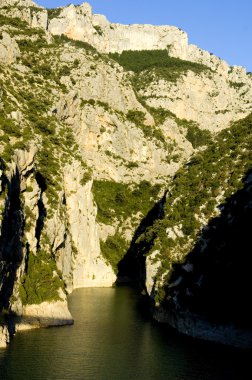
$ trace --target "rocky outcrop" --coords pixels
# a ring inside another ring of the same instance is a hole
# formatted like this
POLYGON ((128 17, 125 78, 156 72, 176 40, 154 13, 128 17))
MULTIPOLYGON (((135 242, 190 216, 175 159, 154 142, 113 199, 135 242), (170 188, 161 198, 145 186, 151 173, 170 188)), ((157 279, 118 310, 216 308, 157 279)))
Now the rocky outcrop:
POLYGON ((34 7, 43 8, 41 7, 31 0, 0 0, 0 8, 5 8, 9 6, 24 7, 34 7))
POLYGON ((63 77, 62 80, 70 89, 67 95, 63 95, 57 105, 57 117, 72 128, 82 152, 83 158, 93 169, 95 178, 105 178, 120 182, 136 182, 143 177, 147 180, 159 179, 168 174, 174 174, 179 165, 171 159, 177 151, 177 138, 180 142, 180 146, 185 147, 184 152, 186 157, 190 153, 191 147, 182 136, 179 130, 175 129, 171 120, 162 130, 170 145, 168 151, 162 142, 147 137, 139 126, 129 121, 126 116, 129 111, 136 110, 143 113, 143 121, 147 129, 155 128, 153 118, 150 114, 137 99, 125 72, 119 66, 111 67, 110 63, 96 57, 82 55, 78 52, 64 53, 61 57, 61 62, 68 65, 73 65, 74 60, 80 60, 79 70, 72 70, 71 77, 76 82, 73 90, 69 77, 63 77), (134 175, 132 178, 132 170, 127 166, 134 164, 134 175))
POLYGON ((6 347, 10 340, 10 337, 9 332, 7 326, 3 325, 0 325, 0 349, 2 348, 6 348, 6 347))
MULTIPOLYGON (((27 22, 30 26, 42 28, 48 31, 54 35, 59 35, 63 34, 72 39, 87 42, 103 53, 117 52, 120 53, 125 50, 158 50, 167 49, 171 56, 186 60, 203 64, 220 73, 228 71, 229 67, 227 63, 214 55, 193 45, 189 45, 187 33, 174 26, 164 26, 142 25, 137 24, 125 25, 114 23, 110 23, 104 15, 92 14, 92 7, 86 2, 80 5, 76 6, 72 4, 63 8, 57 8, 48 21, 48 12, 43 7, 39 6, 30 0, 22 0, 16 1, 12 0, 4 1, 0 0, 0 6, 3 14, 13 17, 18 17, 27 22)), ((244 70, 240 66, 238 70, 244 70)))
POLYGON ((251 349, 252 345, 252 332, 250 329, 240 328, 233 324, 228 324, 224 325, 219 323, 210 322, 207 318, 203 318, 202 316, 188 312, 182 312, 178 311, 174 312, 159 308, 154 313, 154 318, 161 323, 167 323, 179 332, 181 333, 195 338, 213 342, 231 346, 244 349, 251 349))
POLYGON ((20 55, 20 51, 18 45, 14 39, 10 37, 9 33, 3 32, 0 35, 0 64, 8 65, 14 63, 16 60, 20 55))
POLYGON ((21 0, 17 1, 11 0, 4 1, 0 0, 0 4, 1 14, 10 17, 14 17, 19 18, 27 23, 30 27, 37 28, 41 28, 45 30, 47 29, 48 21, 48 15, 46 10, 42 7, 30 0, 21 0))
POLYGON ((22 308, 22 316, 15 316, 12 321, 16 332, 34 328, 54 326, 68 325, 73 324, 73 319, 68 309, 67 302, 65 301, 58 301, 56 302, 44 302, 38 305, 28 305, 22 308))
POLYGON ((68 266, 69 270, 68 276, 72 275, 72 289, 83 287, 103 287, 112 286, 117 279, 110 265, 106 264, 101 256, 99 241, 98 228, 96 221, 97 208, 93 200, 92 189, 92 181, 88 181, 84 186, 80 185, 83 174, 82 170, 77 166, 66 167, 64 173, 64 183, 66 200, 66 204, 69 226, 69 231, 71 235, 73 245, 76 249, 76 253, 73 255, 71 268, 66 262, 67 257, 61 258, 63 274, 68 266))
POLYGON ((147 292, 150 297, 153 297, 153 292, 155 289, 155 280, 156 276, 159 266, 160 266, 159 261, 156 257, 160 251, 156 250, 146 257, 146 264, 145 262, 146 274, 145 285, 147 292))
POLYGON ((235 67, 228 72, 226 65, 221 72, 202 72, 200 75, 190 71, 181 76, 176 82, 171 82, 160 79, 150 86, 142 88, 139 95, 144 96, 145 100, 148 105, 156 108, 160 107, 172 111, 179 119, 193 120, 198 123, 199 127, 216 132, 230 125, 231 121, 237 120, 249 114, 251 110, 252 88, 251 80, 246 74, 245 70, 241 68, 235 67))
POLYGON ((49 23, 49 31, 53 34, 63 34, 73 39, 87 42, 94 46, 100 51, 105 53, 114 52, 121 52, 124 50, 165 49, 172 44, 174 53, 180 55, 184 55, 184 51, 187 45, 187 34, 173 26, 165 26, 157 27, 150 25, 128 25, 112 24, 102 15, 93 15, 91 7, 87 2, 79 6, 70 5, 62 10, 57 18, 52 19, 49 23))

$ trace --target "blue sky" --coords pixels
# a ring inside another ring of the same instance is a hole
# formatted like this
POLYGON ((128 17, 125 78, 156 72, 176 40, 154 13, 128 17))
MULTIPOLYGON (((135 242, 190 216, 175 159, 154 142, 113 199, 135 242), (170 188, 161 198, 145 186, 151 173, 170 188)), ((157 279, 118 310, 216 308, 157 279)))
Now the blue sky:
MULTIPOLYGON (((139 0, 90 0, 89 2, 93 8, 93 13, 98 13, 106 15, 111 22, 115 22, 127 24, 136 23, 142 23, 158 25, 173 25, 179 27, 188 33, 189 43, 193 43, 206 50, 224 59, 231 65, 240 65, 246 67, 247 71, 252 71, 252 0, 139 0)), ((37 4, 50 8, 64 6, 70 3, 70 0, 37 0, 37 4)), ((72 1, 73 4, 79 4, 83 1, 72 1)))

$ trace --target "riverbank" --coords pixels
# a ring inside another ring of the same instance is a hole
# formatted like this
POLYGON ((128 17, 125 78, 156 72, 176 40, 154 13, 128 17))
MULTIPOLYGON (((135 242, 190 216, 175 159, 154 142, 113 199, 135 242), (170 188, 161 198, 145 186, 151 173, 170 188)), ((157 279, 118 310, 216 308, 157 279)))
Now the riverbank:
POLYGON ((28 305, 23 307, 21 315, 12 315, 6 316, 5 320, 5 325, 0 326, 0 348, 6 348, 11 339, 17 332, 27 330, 38 328, 46 327, 59 326, 70 325, 74 323, 73 318, 68 308, 67 301, 58 301, 54 302, 44 302, 38 305, 28 305))
POLYGON ((154 311, 153 315, 154 319, 161 323, 166 323, 175 329, 180 333, 187 335, 194 338, 226 345, 243 349, 252 349, 252 330, 239 328, 233 324, 226 324, 226 325, 214 323, 199 315, 188 312, 178 311, 175 312, 166 310, 160 307, 154 311))

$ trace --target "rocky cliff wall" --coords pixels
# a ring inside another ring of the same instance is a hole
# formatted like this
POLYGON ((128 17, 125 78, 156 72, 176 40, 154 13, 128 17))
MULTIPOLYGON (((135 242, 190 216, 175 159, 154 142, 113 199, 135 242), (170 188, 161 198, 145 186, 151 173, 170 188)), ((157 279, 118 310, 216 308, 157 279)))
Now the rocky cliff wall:
POLYGON ((188 37, 186 33, 180 29, 174 26, 164 26, 142 25, 135 24, 125 25, 111 23, 102 15, 92 14, 92 8, 88 3, 84 3, 79 6, 71 5, 65 8, 59 9, 56 15, 49 20, 48 30, 53 34, 59 35, 64 34, 70 38, 87 42, 96 47, 98 51, 105 53, 116 52, 120 53, 125 50, 144 50, 167 49, 170 55, 182 59, 204 64, 219 72, 228 72, 228 64, 224 61, 210 53, 197 47, 197 45, 188 45, 188 37))
MULTIPOLYGON (((229 68, 228 64, 223 60, 208 52, 197 47, 196 45, 188 44, 188 38, 187 33, 174 26, 160 26, 133 24, 129 25, 110 23, 104 15, 93 14, 90 4, 85 2, 77 6, 71 5, 53 10, 49 11, 29 0, 21 0, 17 2, 13 0, 9 0, 0 2, 3 14, 19 17, 27 22, 30 26, 42 28, 48 31, 54 35, 61 35, 63 34, 72 39, 87 42, 103 53, 117 52, 120 53, 125 50, 158 50, 167 49, 170 55, 185 60, 201 63, 220 73, 228 72, 229 68)), ((244 72, 244 68, 237 66, 237 72, 244 72)))
POLYGON ((105 16, 92 14, 92 9, 88 3, 84 3, 78 7, 71 5, 60 12, 58 17, 50 20, 48 30, 53 34, 63 34, 73 39, 87 42, 96 47, 100 51, 105 53, 114 52, 122 52, 123 50, 164 49, 171 45, 173 46, 173 52, 181 57, 185 55, 187 43, 187 37, 186 33, 173 26, 165 26, 157 27, 150 25, 128 25, 112 24, 107 20, 105 16))
POLYGON ((1 32, 0 45, 0 64, 8 65, 13 63, 17 61, 16 60, 20 55, 20 51, 18 45, 15 40, 11 38, 9 34, 5 32, 1 32))
MULTIPOLYGON (((60 194, 64 201, 56 206, 52 215, 45 220, 46 215, 49 211, 48 201, 36 169, 35 162, 36 149, 32 148, 28 151, 16 151, 13 162, 7 169, 2 170, 1 185, 1 224, 0 247, 1 275, 1 309, 7 309, 16 316, 11 319, 11 332, 26 328, 50 325, 58 325, 72 323, 72 319, 68 309, 66 299, 65 284, 68 292, 78 287, 93 286, 112 286, 116 279, 115 275, 110 266, 106 264, 100 255, 99 237, 95 221, 96 209, 91 194, 92 180, 81 186, 80 181, 83 175, 83 170, 77 163, 73 172, 73 166, 65 168, 64 177, 64 193, 60 194), (53 255, 46 258, 45 253, 49 249, 53 255), (53 285, 45 284, 47 280, 52 281, 53 285), (53 281, 45 276, 53 276, 53 281), (52 265, 55 260, 56 266, 52 265)), ((5 329, 1 334, 5 336, 5 329)))

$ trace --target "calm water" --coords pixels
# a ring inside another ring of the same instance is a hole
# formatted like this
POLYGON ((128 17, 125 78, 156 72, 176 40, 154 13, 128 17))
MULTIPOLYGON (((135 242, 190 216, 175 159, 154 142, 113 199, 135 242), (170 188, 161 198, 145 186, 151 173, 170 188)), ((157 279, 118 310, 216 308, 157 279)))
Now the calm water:
POLYGON ((249 368, 249 353, 212 344, 203 343, 179 336, 167 327, 160 326, 142 315, 139 309, 138 298, 133 289, 123 287, 115 289, 83 289, 75 291, 69 298, 69 306, 76 323, 72 326, 35 330, 17 334, 6 350, 0 350, 0 380, 63 380, 67 379, 72 380, 166 380, 216 380, 251 379, 251 368, 249 368))

